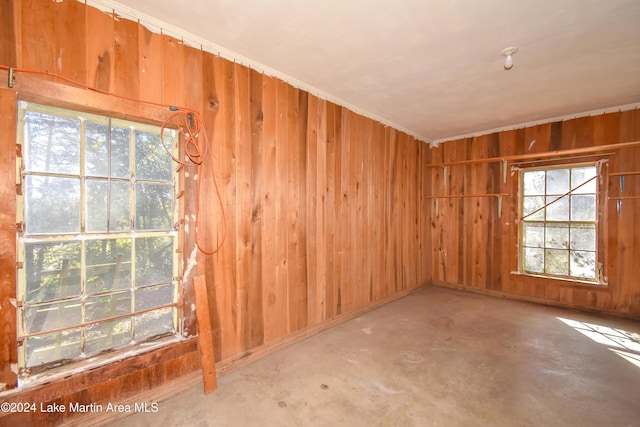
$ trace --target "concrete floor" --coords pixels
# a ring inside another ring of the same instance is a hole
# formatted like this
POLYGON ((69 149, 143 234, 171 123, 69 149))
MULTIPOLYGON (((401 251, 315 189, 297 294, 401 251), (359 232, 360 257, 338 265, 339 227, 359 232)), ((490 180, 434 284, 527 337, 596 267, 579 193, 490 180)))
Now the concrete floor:
POLYGON ((428 287, 270 355, 252 364, 219 376, 217 391, 205 396, 201 384, 176 397, 158 404, 158 413, 136 414, 111 424, 119 426, 425 426, 640 426, 640 322, 600 316, 575 311, 518 302, 436 287, 428 287))

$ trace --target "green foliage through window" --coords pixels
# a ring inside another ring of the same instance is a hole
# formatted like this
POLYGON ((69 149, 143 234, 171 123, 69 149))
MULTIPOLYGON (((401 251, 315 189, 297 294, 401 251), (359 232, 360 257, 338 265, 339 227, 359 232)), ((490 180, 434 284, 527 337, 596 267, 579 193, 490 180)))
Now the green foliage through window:
MULTIPOLYGON (((24 229, 18 234, 20 270, 18 276, 20 366, 22 373, 89 356, 160 335, 177 333, 177 236, 174 229, 175 191, 175 168, 160 139, 158 127, 96 115, 20 102, 19 136, 23 157, 18 159, 19 180, 22 190, 17 216, 24 229)), ((175 149, 173 138, 165 132, 165 146, 175 149)))

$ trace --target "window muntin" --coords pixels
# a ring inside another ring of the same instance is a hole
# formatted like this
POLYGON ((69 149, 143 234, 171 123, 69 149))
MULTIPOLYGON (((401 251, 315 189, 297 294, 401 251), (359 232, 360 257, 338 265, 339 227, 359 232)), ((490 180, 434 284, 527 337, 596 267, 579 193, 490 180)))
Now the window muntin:
POLYGON ((597 234, 597 167, 593 164, 540 169, 528 169, 521 172, 521 183, 522 204, 520 269, 525 273, 549 276, 589 282, 598 282, 597 234))
MULTIPOLYGON (((176 171, 160 140, 158 127, 20 101, 19 138, 23 156, 18 159, 18 179, 22 189, 17 217, 23 228, 18 234, 18 309, 19 363, 22 374, 73 359, 77 359, 160 335, 175 334, 178 328, 177 235, 174 229, 176 171)), ((175 132, 164 132, 165 145, 175 151, 175 132)))

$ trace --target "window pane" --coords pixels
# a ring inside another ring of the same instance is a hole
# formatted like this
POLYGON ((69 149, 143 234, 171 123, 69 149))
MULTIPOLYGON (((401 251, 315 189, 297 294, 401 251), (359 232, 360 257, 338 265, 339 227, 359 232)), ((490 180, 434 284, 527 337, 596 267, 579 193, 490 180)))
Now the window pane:
POLYGON ((576 221, 596 221, 596 195, 575 195, 571 197, 571 220, 576 221))
POLYGON ((96 240, 86 242, 86 294, 93 294, 130 288, 131 284, 131 239, 127 238, 120 239, 96 240))
POLYGON ((40 305, 32 307, 28 306, 24 308, 25 314, 25 332, 29 334, 81 324, 81 303, 80 299, 76 299, 40 305))
POLYGON ((25 135, 24 140, 26 145, 25 160, 25 171, 50 172, 69 174, 79 174, 80 131, 80 120, 55 116, 31 111, 26 111, 25 116, 25 135))
POLYGON ((531 172, 524 172, 524 194, 528 196, 533 195, 545 195, 545 171, 533 171, 531 172))
POLYGON ((544 209, 540 209, 545 205, 545 198, 542 196, 525 197, 523 201, 523 215, 528 221, 539 220, 544 220, 544 209), (533 212, 537 212, 533 214, 533 212))
POLYGON ((111 127, 111 176, 117 178, 130 178, 131 175, 130 170, 130 129, 125 128, 111 127))
POLYGON ((555 196, 550 196, 546 198, 546 202, 550 203, 546 209, 546 219, 549 221, 569 221, 569 196, 566 196, 559 199, 555 196))
POLYGON ((574 249, 579 250, 596 251, 596 232, 595 225, 573 225, 571 228, 571 248, 574 249))
POLYGON ((149 287, 138 290, 135 293, 135 310, 139 311, 163 305, 174 303, 174 288, 172 284, 154 287, 149 287))
MULTIPOLYGON (((142 179, 157 180, 170 182, 172 178, 171 162, 171 158, 161 143, 159 134, 154 134, 146 132, 136 131, 135 133, 136 179, 142 179)), ((165 142, 168 150, 171 150, 171 138, 165 136, 165 142)))
POLYGON ((522 191, 521 256, 521 270, 528 272, 596 281, 597 277, 597 189, 597 168, 593 165, 584 166, 523 171, 522 191), (573 190, 580 185, 584 187, 573 190), (538 209, 542 211, 534 214, 538 209))
POLYGON ((44 234, 80 232, 80 180, 75 178, 63 178, 48 176, 36 176, 28 175, 25 181, 26 186, 25 209, 25 232, 29 234, 44 234))
POLYGON ((131 341, 131 318, 124 318, 100 323, 87 326, 85 332, 85 354, 89 356, 110 348, 127 344, 131 341))
POLYGON ((80 295, 81 290, 80 267, 80 258, 81 244, 77 242, 60 243, 25 244, 26 289, 23 298, 26 303, 36 303, 80 295))
POLYGON ((136 185, 136 221, 135 226, 136 230, 171 230, 172 204, 173 194, 172 185, 164 184, 142 184, 140 183, 136 185))
POLYGON ((142 315, 135 316, 135 331, 134 338, 136 341, 140 341, 152 336, 171 332, 175 332, 173 318, 173 308, 166 308, 168 309, 157 310, 141 314, 142 315))
MULTIPOLYGON (((596 176, 596 168, 592 166, 587 167, 579 168, 573 168, 571 171, 572 188, 576 188, 590 179, 595 178, 596 176)), ((576 194, 581 194, 590 193, 595 194, 597 190, 596 179, 593 179, 588 183, 581 187, 577 189, 572 193, 576 194)))
POLYGON ((108 182, 103 180, 92 180, 88 179, 85 186, 86 192, 85 201, 86 199, 86 228, 87 232, 107 232, 107 204, 108 196, 107 192, 108 188, 108 182))
POLYGON ((165 284, 172 283, 173 279, 173 270, 172 266, 173 252, 173 238, 166 236, 161 237, 143 238, 136 239, 135 247, 136 253, 136 286, 137 288, 159 284, 165 284))
POLYGON ((524 224, 524 230, 525 240, 524 245, 528 247, 544 247, 544 226, 537 224, 524 224))
POLYGON ((77 358, 82 354, 81 343, 81 332, 80 328, 33 337, 25 339, 24 343, 25 349, 26 367, 33 367, 60 360, 77 358))
POLYGON ((120 292, 122 293, 104 295, 96 297, 88 297, 86 301, 86 321, 93 321, 131 313, 131 292, 120 292))
MULTIPOLYGON (((174 279, 176 236, 174 229, 174 169, 172 159, 152 126, 23 102, 18 105, 24 117, 22 124, 23 157, 16 160, 24 175, 22 186, 24 196, 20 218, 24 218, 24 232, 18 233, 19 261, 24 261, 24 274, 18 275, 18 327, 20 344, 21 375, 28 375, 27 368, 68 359, 82 358, 160 334, 175 333, 177 311, 173 308, 158 310, 158 306, 174 303, 177 284, 174 279), (136 316, 131 314, 135 308, 152 311, 136 316), (135 223, 137 230, 145 230, 146 238, 133 233, 135 223)), ((168 131, 165 138, 167 150, 172 150, 174 131, 168 131)))
POLYGON ((544 272, 544 249, 532 248, 524 248, 524 254, 523 267, 525 271, 534 272, 544 272))
POLYGON ((109 127, 106 123, 102 124, 90 122, 86 122, 85 127, 85 174, 91 176, 108 177, 108 137, 109 127))
POLYGON ((566 193, 570 190, 569 183, 569 169, 551 169, 547 171, 547 176, 546 195, 561 195, 566 193))
POLYGON ((550 248, 560 248, 569 249, 569 227, 566 225, 550 225, 548 224, 546 228, 545 247, 550 248))
POLYGON ((545 249, 545 273, 568 276, 569 272, 569 260, 568 251, 559 249, 545 249))
POLYGON ((127 231, 131 229, 130 205, 131 189, 129 182, 115 182, 111 181, 110 206, 110 212, 109 231, 127 231))
POLYGON ((596 271, 595 252, 575 251, 571 251, 570 258, 570 265, 571 275, 576 277, 590 279, 595 279, 596 275, 596 271))

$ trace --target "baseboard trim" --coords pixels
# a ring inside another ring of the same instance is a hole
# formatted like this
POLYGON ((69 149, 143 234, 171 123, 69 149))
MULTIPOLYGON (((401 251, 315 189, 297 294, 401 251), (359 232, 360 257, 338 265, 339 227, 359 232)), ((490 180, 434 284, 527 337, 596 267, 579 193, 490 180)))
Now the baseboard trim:
POLYGON ((458 290, 472 293, 482 295, 507 299, 511 300, 531 303, 548 306, 575 310, 626 319, 636 320, 640 320, 640 314, 628 313, 604 309, 599 309, 563 303, 556 301, 507 293, 493 290, 483 289, 469 287, 459 284, 452 284, 435 280, 430 283, 434 286, 458 290))

